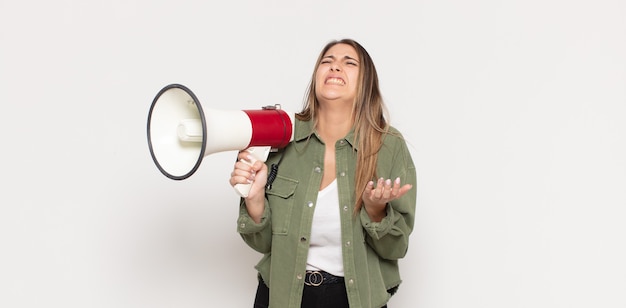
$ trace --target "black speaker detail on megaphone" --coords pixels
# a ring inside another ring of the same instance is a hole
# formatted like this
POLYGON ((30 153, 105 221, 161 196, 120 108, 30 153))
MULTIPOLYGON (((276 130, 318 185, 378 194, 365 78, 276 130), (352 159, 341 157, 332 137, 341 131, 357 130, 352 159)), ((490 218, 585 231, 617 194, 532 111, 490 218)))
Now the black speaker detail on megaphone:
MULTIPOLYGON (((255 110, 227 110, 203 109, 195 94, 185 86, 178 84, 170 84, 161 89, 152 102, 148 116, 147 127, 148 144, 153 161, 162 174, 173 180, 182 180, 188 178, 197 171, 204 157, 217 152, 236 150, 247 150, 255 160, 265 161, 271 150, 285 147, 293 140, 294 122, 294 115, 281 109, 280 105, 268 106, 255 110)), ((247 196, 251 184, 239 184, 235 186, 236 192, 243 197, 247 196)))

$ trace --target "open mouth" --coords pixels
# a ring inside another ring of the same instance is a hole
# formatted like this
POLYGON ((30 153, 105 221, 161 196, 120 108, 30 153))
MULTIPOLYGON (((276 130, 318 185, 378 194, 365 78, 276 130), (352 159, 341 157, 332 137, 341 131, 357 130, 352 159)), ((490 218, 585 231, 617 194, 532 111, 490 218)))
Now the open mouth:
POLYGON ((341 85, 345 85, 345 81, 343 79, 334 77, 331 77, 326 79, 326 84, 341 85))

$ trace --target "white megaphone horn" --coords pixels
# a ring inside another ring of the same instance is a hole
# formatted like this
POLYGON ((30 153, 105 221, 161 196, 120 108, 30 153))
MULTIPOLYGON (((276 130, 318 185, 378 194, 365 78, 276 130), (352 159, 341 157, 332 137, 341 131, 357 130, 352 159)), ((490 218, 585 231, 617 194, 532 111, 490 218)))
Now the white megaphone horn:
MULTIPOLYGON (((197 98, 191 90, 181 84, 170 84, 162 89, 155 97, 150 108, 147 125, 148 144, 153 161, 164 175, 173 180, 183 180, 195 173, 204 157, 217 152, 236 150, 247 150, 255 160, 266 161, 270 151, 285 147, 293 140, 294 124, 294 115, 281 110, 279 105, 269 106, 256 110, 203 110, 197 98)), ((236 184, 235 190, 241 197, 247 197, 251 184, 236 184)))

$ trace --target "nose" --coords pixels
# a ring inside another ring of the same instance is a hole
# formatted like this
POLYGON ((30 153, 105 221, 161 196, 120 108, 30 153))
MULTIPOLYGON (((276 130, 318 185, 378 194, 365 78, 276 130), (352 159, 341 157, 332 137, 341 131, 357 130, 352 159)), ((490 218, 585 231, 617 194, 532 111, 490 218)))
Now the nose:
POLYGON ((340 68, 338 64, 335 63, 330 66, 330 70, 333 71, 339 72, 340 70, 340 68))

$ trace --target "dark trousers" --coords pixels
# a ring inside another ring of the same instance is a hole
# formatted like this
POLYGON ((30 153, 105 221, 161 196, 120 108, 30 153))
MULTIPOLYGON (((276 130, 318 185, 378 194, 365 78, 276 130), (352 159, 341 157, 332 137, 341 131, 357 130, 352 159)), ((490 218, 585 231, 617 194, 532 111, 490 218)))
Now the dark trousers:
MULTIPOLYGON (((339 283, 335 284, 326 284, 318 286, 304 286, 301 308, 349 308, 346 290, 344 284, 339 283)), ((257 290, 254 304, 254 308, 269 308, 269 289, 262 280, 259 280, 259 284, 257 290)), ((381 308, 387 308, 386 305, 381 308)))

